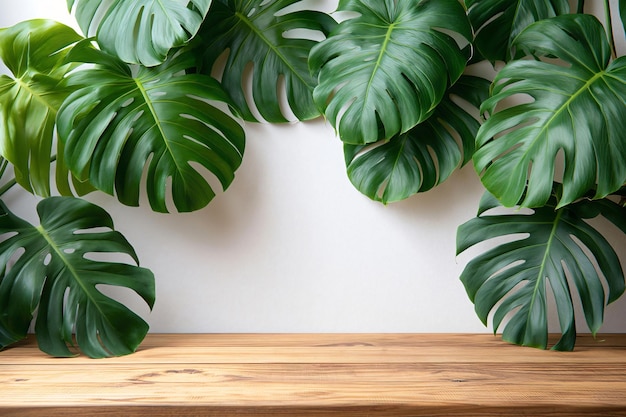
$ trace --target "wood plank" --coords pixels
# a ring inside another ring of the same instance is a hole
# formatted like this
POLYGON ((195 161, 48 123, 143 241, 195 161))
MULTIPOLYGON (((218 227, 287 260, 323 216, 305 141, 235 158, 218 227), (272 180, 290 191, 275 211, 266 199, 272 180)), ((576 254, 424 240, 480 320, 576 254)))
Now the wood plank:
MULTIPOLYGON (((234 363, 272 363, 287 358, 292 363, 322 362, 331 363, 369 363, 379 361, 382 355, 385 362, 480 362, 528 362, 533 363, 550 362, 559 357, 589 362, 599 362, 626 363, 624 352, 626 334, 600 335, 594 338, 588 335, 579 336, 575 352, 557 352, 518 347, 505 343, 497 336, 482 334, 421 334, 417 337, 405 334, 204 334, 149 334, 135 354, 117 358, 111 358, 95 361, 83 356, 62 360, 73 364, 82 363, 92 365, 118 363, 234 363), (597 348, 602 348, 602 355, 597 354, 597 348), (485 349, 490 349, 489 355, 485 355, 485 349)), ((51 357, 39 351, 34 340, 30 338, 0 353, 0 362, 3 358, 13 363, 36 364, 56 363, 60 359, 51 357)))
POLYGON ((436 334, 357 334, 249 335, 149 335, 137 353, 126 357, 96 360, 80 357, 65 359, 51 358, 39 352, 32 338, 0 354, 0 415, 20 417, 98 415, 152 416, 309 415, 373 416, 446 415, 510 415, 559 416, 580 414, 609 416, 626 415, 626 335, 603 335, 595 339, 581 336, 575 352, 552 352, 511 346, 490 335, 436 334))

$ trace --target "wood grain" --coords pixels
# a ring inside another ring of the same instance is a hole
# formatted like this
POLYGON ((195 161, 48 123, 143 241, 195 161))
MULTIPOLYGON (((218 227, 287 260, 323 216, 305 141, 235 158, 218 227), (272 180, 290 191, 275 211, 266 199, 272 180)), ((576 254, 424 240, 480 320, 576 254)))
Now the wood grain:
POLYGON ((51 358, 40 352, 32 338, 0 353, 0 416, 170 416, 433 416, 456 415, 479 416, 513 415, 546 416, 590 415, 599 416, 626 416, 626 335, 581 336, 574 352, 552 352, 512 346, 491 335, 463 334, 195 334, 165 335, 149 334, 136 354, 118 358, 94 360, 80 356, 67 359, 51 358))

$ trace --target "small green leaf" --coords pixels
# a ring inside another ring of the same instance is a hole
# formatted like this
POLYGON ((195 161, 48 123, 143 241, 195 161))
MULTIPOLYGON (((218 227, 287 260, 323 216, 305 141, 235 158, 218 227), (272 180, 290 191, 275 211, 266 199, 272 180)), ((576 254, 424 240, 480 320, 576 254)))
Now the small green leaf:
POLYGON ((339 4, 339 11, 357 12, 360 16, 341 22, 327 39, 313 48, 309 60, 309 66, 314 73, 319 73, 319 83, 314 92, 314 100, 330 122, 338 131, 343 142, 356 145, 371 143, 405 133, 428 118, 444 96, 447 88, 459 78, 466 65, 466 57, 450 32, 467 41, 472 38, 471 26, 462 5, 456 0, 423 1, 403 0, 342 0, 339 4))
POLYGON ((70 356, 74 354, 69 347, 74 345, 74 334, 79 348, 91 358, 132 353, 143 339, 149 326, 137 315, 123 305, 105 295, 98 288, 99 284, 126 287, 134 291, 152 308, 155 296, 153 275, 149 270, 127 263, 91 260, 93 254, 123 254, 138 264, 134 250, 120 233, 112 230, 113 224, 109 215, 102 209, 83 200, 69 197, 51 197, 41 201, 37 208, 42 225, 36 227, 17 217, 0 200, 0 233, 7 237, 0 244, 0 333, 0 346, 4 347, 24 337, 37 310, 35 330, 41 350, 55 356, 70 356))
POLYGON ((570 350, 574 348, 576 332, 573 298, 577 295, 580 300, 588 327, 595 334, 602 325, 605 305, 616 300, 623 294, 625 286, 623 270, 616 252, 602 235, 587 221, 601 216, 626 232, 626 209, 608 199, 594 201, 586 200, 558 209, 555 196, 551 198, 545 207, 534 209, 531 214, 522 214, 516 211, 509 214, 489 214, 485 212, 497 205, 495 198, 488 196, 481 203, 479 216, 460 226, 457 235, 457 255, 475 245, 494 239, 507 238, 508 242, 499 244, 486 250, 468 263, 460 277, 480 319, 487 325, 488 315, 493 313, 493 328, 495 333, 503 324, 503 339, 514 343, 546 349, 548 341, 548 314, 547 307, 548 293, 552 292, 556 304, 562 336, 553 349, 570 350), (605 293, 604 284, 608 290, 608 297, 605 293))
POLYGON ((456 84, 449 89, 448 93, 428 120, 418 125, 406 133, 372 146, 353 145, 345 144, 344 148, 349 179, 356 188, 371 199, 387 203, 402 200, 418 192, 424 192, 445 181, 453 171, 470 160, 473 153, 475 136, 480 125, 479 121, 453 100, 460 99, 477 110, 483 100, 488 96, 489 82, 481 78, 463 75, 456 84))
POLYGON ((559 202, 559 208, 584 196, 591 188, 596 190, 594 198, 602 198, 620 188, 626 181, 626 143, 623 139, 626 131, 626 56, 611 62, 611 51, 602 26, 595 17, 588 15, 565 15, 535 23, 519 35, 515 42, 516 47, 536 56, 557 57, 569 66, 535 60, 522 60, 509 63, 498 74, 493 85, 492 97, 485 101, 480 111, 490 115, 479 131, 476 142, 478 149, 474 156, 474 163, 485 187, 506 206, 520 205, 528 207, 541 206, 550 198, 553 180, 559 173, 555 172, 555 160, 561 151, 564 157, 563 194, 559 202), (520 96, 532 97, 532 101, 496 111, 496 106, 507 99, 520 96))
POLYGON ((103 50, 118 57, 126 62, 154 66, 163 62, 172 49, 186 44, 197 32, 211 5, 211 0, 193 0, 187 1, 171 0, 66 0, 70 10, 76 5, 74 12, 82 31, 88 36, 95 32, 97 41, 103 50))
MULTIPOLYGON (((29 20, 8 28, 0 29, 0 57, 15 77, 0 75, 0 151, 3 157, 13 164, 16 180, 23 188, 40 196, 50 196, 50 176, 55 120, 58 111, 63 101, 71 91, 62 81, 64 76, 75 66, 64 61, 70 47, 82 38, 69 27, 50 20, 29 20)), ((69 174, 62 160, 56 162, 56 185, 59 192, 66 195, 72 194, 69 174)), ((88 184, 83 184, 73 179, 77 194, 83 194, 94 189, 88 184)), ((62 144, 57 144, 57 156, 63 152, 62 144)))
POLYGON ((318 117, 320 113, 313 101, 312 93, 317 81, 309 72, 307 61, 310 50, 318 41, 306 38, 306 33, 315 32, 324 38, 336 23, 329 15, 321 12, 306 10, 286 12, 287 8, 299 0, 251 1, 235 0, 229 1, 221 0, 215 2, 200 32, 202 38, 203 72, 209 74, 224 52, 229 51, 226 63, 218 76, 245 119, 249 121, 256 121, 246 97, 244 86, 249 76, 252 82, 252 100, 261 116, 267 121, 274 123, 286 122, 287 118, 280 106, 281 96, 279 87, 282 79, 290 109, 298 120, 306 120, 318 117))
POLYGON ((138 206, 143 168, 148 165, 146 180, 147 195, 152 209, 161 212, 168 211, 166 203, 168 184, 170 180, 173 203, 178 211, 194 211, 206 206, 216 194, 204 175, 204 168, 218 179, 225 190, 233 180, 235 171, 241 163, 244 150, 245 136, 243 129, 232 117, 218 108, 215 102, 233 104, 217 81, 202 74, 186 74, 185 70, 193 66, 193 57, 183 53, 173 56, 160 66, 152 68, 139 67, 134 75, 128 66, 85 43, 75 46, 71 58, 78 61, 91 61, 98 65, 75 72, 68 77, 68 83, 77 88, 67 99, 58 114, 58 127, 59 137, 65 145, 65 158, 72 171, 81 179, 87 179, 99 189, 110 194, 115 194, 123 204, 138 206))

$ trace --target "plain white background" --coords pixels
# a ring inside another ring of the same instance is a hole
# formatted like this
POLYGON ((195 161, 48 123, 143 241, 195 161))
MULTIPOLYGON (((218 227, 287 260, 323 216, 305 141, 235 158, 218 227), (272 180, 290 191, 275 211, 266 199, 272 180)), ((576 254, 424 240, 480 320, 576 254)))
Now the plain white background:
MULTIPOLYGON (((489 332, 478 320, 458 278, 470 255, 455 256, 456 227, 473 217, 483 189, 471 165, 457 172, 445 183, 434 190, 388 206, 371 201, 354 190, 345 173, 341 143, 327 123, 321 120, 283 125, 246 124, 247 146, 244 161, 229 191, 219 195, 207 208, 192 214, 155 214, 147 206, 132 208, 121 206, 114 198, 98 193, 87 198, 105 207, 112 215, 117 227, 134 245, 143 264, 157 275, 157 301, 152 313, 132 295, 117 290, 115 296, 124 299, 150 323, 152 332, 489 332)), ((77 27, 65 7, 65 0, 21 0, 18 5, 3 0, 0 10, 0 27, 5 27, 30 18, 52 18, 77 27)), ((35 222, 35 198, 16 188, 6 195, 6 202, 18 215, 35 222)), ((602 331, 625 332, 626 297, 609 307, 602 331)), ((329 12, 336 8, 336 0, 304 2, 315 8, 329 12)), ((626 239, 617 232, 611 236, 624 263, 626 239)), ((584 319, 578 319, 579 330, 585 331, 584 319)))

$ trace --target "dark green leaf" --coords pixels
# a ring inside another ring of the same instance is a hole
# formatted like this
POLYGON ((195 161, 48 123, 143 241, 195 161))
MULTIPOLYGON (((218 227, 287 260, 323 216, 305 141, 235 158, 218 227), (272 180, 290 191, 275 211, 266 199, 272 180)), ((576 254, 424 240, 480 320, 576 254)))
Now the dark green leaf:
POLYGON ((566 15, 535 23, 519 35, 515 45, 535 55, 557 57, 570 65, 566 66, 535 60, 523 60, 510 63, 499 72, 494 82, 492 97, 485 102, 481 110, 491 115, 479 130, 474 163, 485 187, 507 206, 519 204, 528 207, 541 206, 549 199, 555 174, 555 159, 561 151, 564 157, 563 194, 559 202, 559 207, 570 203, 583 196, 591 189, 597 189, 594 198, 601 198, 618 189, 626 182, 626 142, 623 137, 626 130, 626 56, 610 62, 611 51, 602 26, 595 17, 588 15, 566 15), (532 101, 497 111, 496 106, 510 97, 531 97, 532 101))
POLYGON ((431 117, 408 132, 381 143, 368 146, 344 144, 344 148, 349 179, 358 190, 372 199, 386 203, 405 199, 418 192, 426 191, 441 183, 457 168, 470 160, 474 150, 474 139, 480 125, 476 119, 454 101, 458 97, 477 110, 483 101, 488 95, 489 81, 476 77, 462 76, 456 84, 449 89, 448 94, 440 103, 431 117))
POLYGON ((171 49, 185 44, 196 34, 211 5, 211 0, 193 0, 187 1, 171 0, 66 0, 70 10, 76 5, 74 12, 79 25, 86 35, 95 32, 98 43, 104 51, 117 56, 124 61, 130 63, 140 63, 146 66, 154 66, 163 62, 171 49))
POLYGON ((468 15, 476 33, 474 44, 485 58, 492 62, 497 61, 508 61, 513 55, 512 44, 514 39, 524 29, 534 22, 570 12, 570 6, 568 0, 466 0, 466 5, 468 9, 468 15))
POLYGON ((548 341, 547 300, 551 291, 556 303, 562 337, 553 349, 570 350, 574 347, 576 332, 573 299, 578 294, 589 329, 595 334, 602 324, 605 305, 615 300, 623 294, 625 286, 623 270, 615 251, 602 235, 587 220, 601 215, 625 231, 626 209, 607 199, 596 201, 585 200, 557 210, 555 197, 551 198, 545 207, 535 209, 531 214, 521 214, 517 211, 510 214, 488 215, 486 211, 495 207, 495 198, 489 196, 480 203, 479 216, 460 226, 457 235, 457 254, 475 245, 494 239, 508 238, 506 243, 501 243, 485 251, 470 261, 461 275, 461 279, 480 319, 487 325, 488 315, 493 312, 494 333, 504 322, 503 339, 517 344, 546 348, 548 341), (603 282, 609 291, 606 296, 603 282))
MULTIPOLYGON (((13 164, 16 180, 26 190, 42 196, 50 196, 50 175, 55 119, 59 108, 70 91, 62 82, 63 77, 73 66, 64 61, 70 46, 82 38, 70 28, 54 21, 46 20, 29 20, 5 29, 0 29, 0 57, 16 78, 0 75, 0 151, 3 157, 13 164)), ((56 163, 57 189, 63 194, 71 194, 68 171, 62 160, 56 163)), ((81 195, 93 189, 88 185, 75 182, 75 189, 81 195)), ((56 152, 61 155, 63 151, 62 144, 58 144, 56 152)))
POLYGON ((224 0, 215 2, 201 30, 204 72, 209 73, 224 52, 228 50, 228 57, 220 75, 222 84, 232 97, 246 120, 255 121, 255 117, 251 112, 244 87, 247 77, 252 77, 252 99, 260 115, 269 122, 283 122, 288 121, 280 106, 279 84, 284 80, 285 91, 290 109, 299 120, 313 119, 321 115, 313 102, 312 95, 317 80, 309 72, 307 61, 310 50, 317 42, 303 37, 306 32, 314 31, 326 36, 335 24, 334 20, 325 13, 307 10, 286 12, 287 8, 300 0, 252 1, 234 0, 228 1, 224 0), (302 33, 295 37, 298 30, 302 33))
POLYGON ((148 325, 137 315, 123 305, 103 294, 97 286, 108 285, 125 287, 134 291, 152 308, 155 295, 153 274, 148 270, 128 263, 91 260, 95 254, 121 254, 138 263, 134 250, 120 233, 112 230, 112 220, 104 210, 83 200, 69 197, 50 197, 40 202, 37 208, 42 225, 36 227, 13 215, 0 200, 0 232, 6 237, 0 244, 0 316, 0 345, 4 347, 25 336, 35 311, 37 315, 35 330, 40 349, 54 356, 73 356, 69 346, 74 346, 73 333, 80 349, 91 358, 132 353, 147 333, 148 325))
POLYGON ((341 0, 338 10, 356 12, 360 16, 341 22, 327 39, 312 49, 309 62, 311 70, 319 73, 319 84, 314 91, 314 99, 345 143, 368 144, 404 133, 428 118, 443 97, 449 85, 455 82, 464 70, 467 61, 461 47, 448 32, 457 33, 459 38, 471 39, 471 28, 464 9, 457 0, 422 1, 401 0, 341 0))
POLYGON ((183 73, 193 63, 183 54, 174 56, 161 66, 152 68, 139 68, 135 76, 124 64, 84 43, 74 49, 71 59, 97 62, 97 66, 72 73, 67 82, 78 87, 61 108, 58 117, 59 136, 66 145, 66 157, 68 165, 80 178, 89 179, 97 188, 110 194, 116 193, 122 203, 135 206, 139 204, 140 184, 144 167, 148 166, 146 181, 148 199, 153 210, 166 212, 166 190, 169 179, 174 205, 178 211, 194 211, 207 205, 216 194, 193 162, 216 176, 225 190, 229 186, 242 159, 245 138, 243 129, 234 119, 212 104, 216 102, 232 104, 217 81, 205 75, 183 73))

